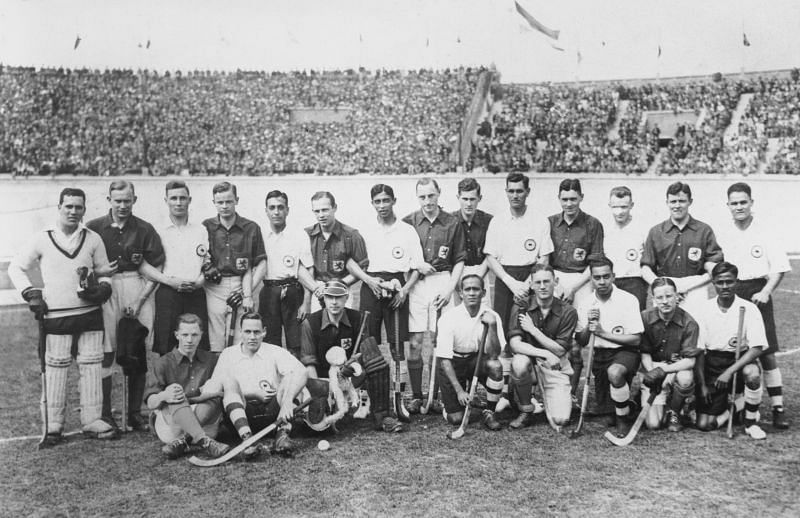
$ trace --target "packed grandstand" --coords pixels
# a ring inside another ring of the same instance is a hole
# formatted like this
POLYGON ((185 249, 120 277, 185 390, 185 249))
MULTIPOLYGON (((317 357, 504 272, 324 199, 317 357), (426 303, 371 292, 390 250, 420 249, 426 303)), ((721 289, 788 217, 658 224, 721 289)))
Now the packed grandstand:
POLYGON ((800 174, 800 70, 744 75, 581 83, 502 84, 500 74, 492 68, 405 71, 261 72, 214 72, 160 73, 125 70, 99 71, 2 67, 0 75, 0 172, 18 175, 80 174, 85 175, 147 174, 160 175, 383 174, 443 173, 460 170, 483 172, 532 171, 564 173, 686 174, 693 173, 800 174))

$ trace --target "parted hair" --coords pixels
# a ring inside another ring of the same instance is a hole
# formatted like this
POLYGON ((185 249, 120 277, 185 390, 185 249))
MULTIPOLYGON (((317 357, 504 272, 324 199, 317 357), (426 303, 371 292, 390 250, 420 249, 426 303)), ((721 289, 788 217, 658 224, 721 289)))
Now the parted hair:
POLYGON ((430 185, 432 184, 436 189, 437 193, 441 193, 441 190, 436 180, 428 177, 424 177, 419 179, 416 183, 415 190, 421 186, 430 185))
POLYGON ((197 324, 202 330, 203 324, 203 320, 197 315, 193 313, 185 313, 178 316, 176 320, 176 324, 175 331, 179 328, 182 323, 189 324, 197 324))
POLYGON ((690 201, 692 198, 692 193, 691 189, 689 185, 683 182, 675 182, 669 186, 666 192, 666 196, 673 195, 677 195, 681 193, 686 194, 690 201))
POLYGON ((123 179, 117 179, 112 181, 109 187, 109 196, 112 191, 120 191, 129 188, 134 195, 135 191, 133 183, 127 180, 123 179))
POLYGON ((550 272, 555 277, 554 269, 548 264, 535 263, 531 268, 531 276, 541 271, 545 271, 550 272))
POLYGON ((606 256, 602 256, 593 259, 589 261, 590 271, 595 268, 603 267, 604 266, 608 266, 613 272, 614 266, 613 261, 606 256))
POLYGON ((581 184, 579 179, 563 179, 559 185, 559 193, 569 191, 574 191, 582 195, 582 191, 581 184))
POLYGON ((650 288, 651 293, 654 293, 655 289, 660 287, 667 286, 671 286, 677 293, 677 288, 675 282, 671 278, 667 277, 657 277, 653 282, 650 288))
POLYGON ((727 196, 729 196, 735 192, 741 192, 747 194, 748 198, 752 198, 751 187, 746 183, 742 182, 738 182, 731 185, 727 190, 727 196))
POLYGON ((630 189, 626 186, 615 186, 610 191, 610 197, 620 198, 621 199, 629 196, 632 200, 632 193, 630 189))
POLYGON ((483 290, 485 288, 484 281, 482 277, 476 274, 472 273, 469 274, 465 275, 461 278, 460 285, 460 287, 463 289, 464 284, 465 280, 470 279, 478 279, 483 290))
POLYGON ((473 178, 465 178, 458 182, 457 189, 458 194, 465 192, 477 191, 477 194, 480 198, 481 194, 481 188, 479 183, 473 178))
POLYGON ((392 187, 386 184, 379 183, 374 185, 370 190, 370 199, 372 199, 377 195, 383 193, 387 194, 394 201, 395 197, 394 191, 392 187))
POLYGON ((716 264, 712 270, 711 274, 712 278, 716 278, 716 277, 725 273, 732 273, 738 280, 738 275, 739 271, 737 266, 731 263, 726 261, 721 262, 716 264))
POLYGON ((263 323, 262 318, 260 314, 253 311, 249 311, 244 313, 240 318, 240 325, 243 325, 244 320, 255 320, 259 322, 263 328, 263 323))
POLYGON ((311 202, 325 198, 329 199, 330 203, 333 208, 337 207, 334 195, 327 191, 318 191, 313 194, 311 198, 311 202))
POLYGON ((85 192, 81 189, 77 188, 73 188, 67 187, 62 190, 59 195, 59 206, 63 203, 64 198, 67 196, 80 197, 84 200, 84 205, 86 202, 86 197, 85 192))
POLYGON ((268 192, 265 198, 265 207, 268 203, 269 199, 274 198, 282 198, 287 207, 289 206, 288 200, 288 196, 285 192, 278 190, 273 190, 268 192))
POLYGON ((222 181, 214 185, 212 189, 212 196, 216 194, 230 191, 233 192, 234 196, 238 198, 237 189, 235 185, 231 183, 226 181, 222 181))
POLYGON ((529 189, 529 177, 521 173, 517 172, 512 172, 507 175, 506 180, 506 187, 510 183, 515 183, 522 182, 525 189, 529 189))
POLYGON ((190 191, 187 185, 184 181, 180 180, 171 180, 166 183, 165 189, 165 193, 169 193, 167 192, 174 189, 185 189, 188 195, 190 195, 190 191))

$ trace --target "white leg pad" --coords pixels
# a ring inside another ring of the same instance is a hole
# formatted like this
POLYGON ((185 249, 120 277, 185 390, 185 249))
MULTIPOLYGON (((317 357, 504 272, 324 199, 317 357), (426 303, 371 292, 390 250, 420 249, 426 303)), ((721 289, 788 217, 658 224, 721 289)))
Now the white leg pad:
POLYGON ((80 390, 81 422, 84 427, 101 418, 103 398, 102 389, 103 331, 90 331, 82 334, 78 341, 78 355, 77 360, 79 368, 80 379, 79 386, 80 390))
POLYGON ((67 376, 69 367, 72 361, 71 353, 72 335, 46 335, 46 352, 45 356, 46 368, 48 420, 48 432, 57 433, 62 431, 65 419, 67 376))

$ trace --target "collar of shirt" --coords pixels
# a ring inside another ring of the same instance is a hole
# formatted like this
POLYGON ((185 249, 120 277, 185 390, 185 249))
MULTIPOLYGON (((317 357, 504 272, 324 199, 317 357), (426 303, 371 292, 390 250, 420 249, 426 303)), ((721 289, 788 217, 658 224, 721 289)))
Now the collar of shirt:
MULTIPOLYGON (((238 215, 238 213, 235 213, 234 223, 231 225, 230 230, 237 226, 240 230, 244 230, 242 225, 240 224, 241 216, 238 215)), ((229 231, 222 223, 218 214, 216 217, 212 219, 217 229, 222 228, 229 231)))
POLYGON ((443 210, 440 206, 439 211, 436 218, 432 221, 426 216, 421 209, 414 212, 412 215, 411 219, 415 227, 416 226, 420 226, 424 222, 428 222, 432 226, 438 221, 440 225, 444 225, 446 221, 446 218, 451 217, 451 215, 443 210))
POLYGON ((556 225, 561 226, 562 224, 567 226, 578 225, 582 224, 585 218, 585 213, 580 209, 577 215, 571 224, 567 223, 564 217, 563 211, 556 215, 556 225))
MULTIPOLYGON (((560 316, 563 311, 563 302, 559 299, 554 297, 552 303, 550 307, 550 312, 556 316, 560 316)), ((533 297, 529 305, 528 310, 530 312, 541 311, 541 310, 535 297, 533 297)))
MULTIPOLYGON (((662 223, 662 232, 668 233, 674 229, 674 230, 678 232, 683 231, 678 226, 674 224, 671 218, 669 218, 662 223)), ((697 230, 696 220, 689 214, 689 219, 683 229, 697 230)))
POLYGON ((193 360, 190 361, 189 358, 180 352, 177 346, 170 352, 177 364, 185 362, 190 363, 197 362, 201 363, 205 363, 205 359, 202 354, 200 349, 196 350, 193 360))
MULTIPOLYGON (((239 342, 236 348, 236 354, 237 356, 236 361, 247 360, 252 360, 253 358, 248 355, 244 352, 244 347, 243 342, 239 342)), ((265 351, 267 342, 262 342, 257 352, 253 355, 265 360, 269 358, 269 354, 265 351)))
POLYGON ((645 325, 650 326, 662 321, 666 327, 667 326, 673 323, 680 327, 685 327, 687 321, 685 312, 682 308, 678 307, 669 322, 663 320, 660 316, 657 308, 651 308, 643 313, 643 321, 645 325))
POLYGON ((459 222, 468 227, 472 227, 473 225, 482 226, 488 226, 488 214, 481 210, 477 208, 473 218, 472 222, 467 222, 461 213, 460 209, 459 209, 452 212, 451 214, 459 220, 459 222))
MULTIPOLYGON (((331 230, 331 235, 339 236, 342 231, 342 226, 341 221, 335 220, 333 226, 331 230)), ((317 223, 312 226, 310 231, 310 235, 315 236, 322 234, 321 224, 317 223)))
POLYGON ((83 230, 87 229, 83 223, 78 223, 75 231, 68 235, 63 232, 58 224, 55 224, 45 230, 53 232, 53 239, 65 249, 73 250, 78 244, 83 230))
POLYGON ((337 327, 344 325, 348 327, 352 327, 351 323, 347 314, 346 309, 343 313, 338 325, 334 324, 328 317, 328 312, 324 310, 322 316, 322 320, 320 329, 323 330, 330 326, 337 327))
POLYGON ((109 210, 107 214, 103 217, 102 224, 103 228, 107 228, 122 229, 126 230, 131 229, 135 229, 137 226, 137 217, 131 214, 128 219, 123 226, 121 226, 114 222, 113 218, 111 214, 111 210, 109 210))

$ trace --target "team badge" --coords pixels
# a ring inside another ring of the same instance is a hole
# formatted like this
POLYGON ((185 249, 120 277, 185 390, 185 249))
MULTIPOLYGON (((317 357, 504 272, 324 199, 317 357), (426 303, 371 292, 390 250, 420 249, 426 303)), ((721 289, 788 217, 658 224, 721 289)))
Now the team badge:
POLYGON ((526 239, 524 242, 524 249, 528 251, 534 251, 536 248, 536 243, 534 239, 526 239))
POLYGON ((344 338, 340 339, 340 345, 345 351, 349 351, 352 347, 352 339, 350 338, 344 338))
POLYGON ((626 253, 626 259, 630 261, 636 261, 639 257, 639 251, 635 249, 628 249, 626 253))
POLYGON ((729 340, 728 343, 729 347, 733 349, 735 349, 737 346, 737 338, 736 336, 732 336, 729 340))
POLYGON ((398 259, 400 259, 404 257, 404 249, 401 247, 397 246, 392 249, 391 253, 393 258, 398 259))
POLYGON ((450 247, 448 246, 444 246, 444 245, 439 247, 438 256, 441 259, 446 259, 449 252, 450 247))
POLYGON ((201 244, 196 247, 196 255, 200 257, 205 257, 207 254, 207 248, 203 245, 201 244))
POLYGON ((701 251, 699 248, 695 247, 690 247, 687 256, 690 261, 699 261, 701 258, 701 251))
POLYGON ((290 255, 287 255, 282 258, 283 265, 289 268, 293 267, 295 265, 295 261, 294 257, 290 255))
POLYGON ((624 333, 624 329, 623 326, 617 326, 613 327, 611 332, 616 335, 620 335, 624 333))
POLYGON ((575 248, 573 252, 573 256, 574 260, 579 261, 584 261, 586 257, 586 250, 581 248, 575 248))
POLYGON ((258 382, 259 386, 264 393, 264 394, 267 399, 271 398, 275 396, 277 392, 276 388, 267 380, 261 380, 258 382))
POLYGON ((237 258, 235 261, 235 266, 236 270, 241 271, 247 270, 249 266, 249 259, 247 258, 237 258))
POLYGON ((345 262, 341 260, 334 260, 331 264, 332 271, 336 273, 340 273, 344 271, 345 267, 345 262))
POLYGON ((131 262, 134 264, 138 265, 142 263, 143 259, 143 254, 141 253, 135 252, 131 254, 131 262))
POLYGON ((751 249, 751 256, 754 258, 761 258, 763 255, 763 248, 759 245, 754 245, 751 249))

